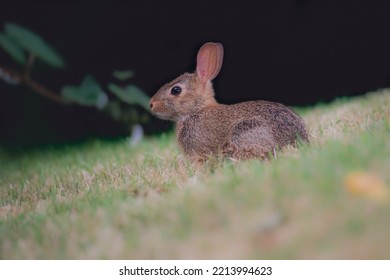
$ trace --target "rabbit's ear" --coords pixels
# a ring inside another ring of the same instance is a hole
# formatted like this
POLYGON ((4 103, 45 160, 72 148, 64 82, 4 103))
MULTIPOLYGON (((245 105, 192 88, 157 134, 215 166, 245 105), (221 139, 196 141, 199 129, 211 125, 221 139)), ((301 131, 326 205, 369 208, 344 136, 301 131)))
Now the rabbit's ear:
POLYGON ((223 60, 223 53, 224 53, 222 44, 209 42, 203 45, 198 52, 197 57, 197 63, 196 74, 204 84, 205 83, 210 80, 210 81, 214 79, 218 74, 221 68, 223 60))

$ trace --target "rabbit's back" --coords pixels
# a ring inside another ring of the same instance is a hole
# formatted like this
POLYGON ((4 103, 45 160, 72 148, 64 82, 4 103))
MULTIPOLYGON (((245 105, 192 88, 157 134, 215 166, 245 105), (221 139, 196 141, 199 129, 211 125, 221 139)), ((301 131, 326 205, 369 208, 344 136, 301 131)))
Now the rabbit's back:
POLYGON ((275 103, 266 101, 250 101, 229 106, 230 116, 236 120, 230 130, 230 134, 227 141, 224 145, 223 150, 223 154, 228 157, 239 159, 262 158, 267 158, 271 154, 276 152, 276 149, 281 148, 287 145, 296 145, 298 138, 308 143, 308 137, 303 120, 291 109, 279 103, 275 103))
POLYGON ((227 156, 246 158, 255 157, 264 157, 275 148, 285 146, 291 144, 295 144, 298 138, 308 142, 308 138, 303 120, 291 109, 281 104, 265 101, 251 101, 230 105, 217 104, 198 112, 187 116, 178 122, 177 127, 177 139, 179 144, 185 153, 190 156, 200 156, 204 159, 211 155, 222 153, 229 155, 227 156), (249 155, 242 157, 238 155, 244 151, 249 155))
POLYGON ((262 127, 263 130, 265 127, 275 140, 275 146, 282 147, 289 144, 295 144, 298 138, 308 143, 308 136, 305 125, 301 117, 288 107, 282 104, 268 101, 249 101, 232 105, 229 105, 229 110, 236 120, 238 120, 233 133, 240 133, 240 130, 251 129, 257 127, 262 127), (241 124, 243 121, 247 123, 248 129, 241 124), (253 120, 246 122, 244 120, 253 120))

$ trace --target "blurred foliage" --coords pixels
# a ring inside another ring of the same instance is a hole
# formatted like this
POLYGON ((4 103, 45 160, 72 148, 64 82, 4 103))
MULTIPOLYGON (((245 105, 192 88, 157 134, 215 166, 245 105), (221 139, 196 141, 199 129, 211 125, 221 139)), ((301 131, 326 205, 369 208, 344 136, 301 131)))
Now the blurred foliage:
POLYGON ((16 61, 21 64, 26 64, 26 52, 29 54, 41 59, 51 66, 54 67, 61 68, 65 65, 64 61, 51 46, 46 43, 40 36, 27 29, 16 24, 6 23, 4 28, 6 33, 1 33, 2 41, 1 45, 12 57, 16 61))
POLYGON ((100 109, 105 108, 108 102, 108 97, 101 87, 93 77, 89 75, 87 75, 82 82, 80 86, 64 86, 61 91, 61 95, 67 100, 85 106, 94 106, 100 109))
POLYGON ((25 64, 26 63, 26 59, 25 54, 23 48, 18 45, 12 38, 6 34, 0 33, 0 46, 17 62, 21 64, 25 64))
POLYGON ((133 77, 134 75, 134 71, 129 70, 119 71, 117 70, 113 72, 113 76, 119 80, 123 81, 133 77))
POLYGON ((107 114, 116 121, 124 123, 130 128, 137 124, 149 121, 149 98, 141 89, 134 85, 127 83, 127 80, 134 76, 133 70, 117 70, 113 72, 113 77, 119 81, 124 86, 120 86, 114 83, 110 83, 105 87, 110 91, 107 93, 102 85, 92 76, 87 74, 79 85, 67 85, 63 86, 59 93, 52 92, 42 85, 32 80, 31 75, 32 67, 36 59, 41 60, 51 67, 58 68, 63 68, 65 65, 65 61, 42 37, 22 26, 12 23, 6 23, 4 26, 4 32, 0 32, 0 47, 16 62, 24 67, 24 71, 19 72, 0 65, 0 78, 11 84, 17 84, 24 83, 32 90, 51 100, 65 105, 74 104, 87 107, 94 107, 103 113, 107 114))
POLYGON ((109 90, 113 93, 121 100, 129 104, 142 106, 145 110, 149 110, 149 98, 145 95, 141 89, 136 86, 132 85, 129 85, 124 88, 118 86, 114 84, 109 84, 108 86, 109 90))

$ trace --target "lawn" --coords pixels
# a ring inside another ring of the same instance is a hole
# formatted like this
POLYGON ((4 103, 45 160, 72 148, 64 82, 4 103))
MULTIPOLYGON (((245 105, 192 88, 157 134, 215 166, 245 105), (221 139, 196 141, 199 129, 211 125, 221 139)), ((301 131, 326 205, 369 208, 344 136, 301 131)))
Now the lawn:
POLYGON ((232 259, 390 259, 390 200, 389 196, 390 172, 390 90, 381 90, 361 97, 337 100, 330 104, 298 109, 309 127, 311 143, 297 148, 289 147, 269 161, 225 162, 211 162, 202 167, 193 167, 181 154, 176 145, 173 133, 145 139, 136 147, 129 145, 128 140, 109 142, 98 140, 83 144, 21 152, 10 152, 0 148, 0 259, 9 259, 232 259))

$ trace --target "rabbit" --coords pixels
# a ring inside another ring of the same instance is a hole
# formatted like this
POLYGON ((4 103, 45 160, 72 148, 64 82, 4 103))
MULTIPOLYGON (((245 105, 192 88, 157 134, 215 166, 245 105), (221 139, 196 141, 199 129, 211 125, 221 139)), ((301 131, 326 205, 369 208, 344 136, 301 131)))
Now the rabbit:
POLYGON ((203 45, 198 52, 196 69, 194 73, 185 73, 160 88, 150 99, 151 113, 159 118, 176 122, 176 139, 182 151, 191 161, 203 163, 211 157, 216 157, 222 155, 223 158, 230 158, 234 160, 242 160, 258 158, 263 160, 267 158, 278 149, 290 144, 295 146, 299 140, 309 143, 308 135, 304 121, 291 109, 279 103, 264 101, 249 101, 231 105, 219 104, 214 97, 212 81, 218 74, 222 66, 224 50, 222 44, 209 42, 203 45))

